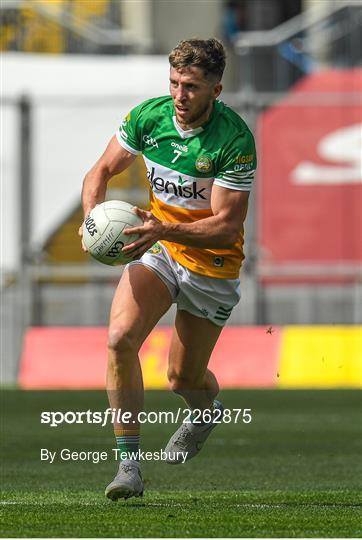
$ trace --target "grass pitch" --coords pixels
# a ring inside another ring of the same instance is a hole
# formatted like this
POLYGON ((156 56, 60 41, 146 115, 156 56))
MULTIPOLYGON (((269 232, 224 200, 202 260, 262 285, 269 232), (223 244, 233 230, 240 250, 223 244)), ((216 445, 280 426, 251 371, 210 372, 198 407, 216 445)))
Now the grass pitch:
MULTIPOLYGON (((105 392, 28 392, 8 390, 2 392, 2 500, 0 510, 2 514, 2 537, 360 537, 362 532, 361 393, 357 391, 223 391, 220 397, 227 408, 252 408, 253 421, 249 424, 237 423, 221 425, 215 429, 199 456, 184 465, 172 466, 158 462, 147 462, 142 465, 145 482, 145 498, 112 503, 103 496, 104 487, 112 480, 117 468, 113 457, 97 464, 90 462, 64 462, 57 460, 52 464, 40 461, 40 448, 56 451, 63 449, 108 451, 115 446, 111 426, 102 428, 94 424, 71 424, 53 428, 40 423, 40 412, 45 411, 103 411, 108 407, 105 392)), ((176 425, 144 425, 142 432, 142 449, 154 451, 164 447, 176 425)), ((146 392, 146 406, 147 410, 174 410, 183 402, 168 392, 146 392)))

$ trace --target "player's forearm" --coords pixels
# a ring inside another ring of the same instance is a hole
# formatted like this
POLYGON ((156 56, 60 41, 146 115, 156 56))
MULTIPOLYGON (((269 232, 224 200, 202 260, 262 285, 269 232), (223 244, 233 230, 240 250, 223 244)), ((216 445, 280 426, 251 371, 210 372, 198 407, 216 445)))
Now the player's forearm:
POLYGON ((113 136, 103 154, 100 158, 86 175, 83 183, 82 196, 82 203, 85 217, 96 204, 102 203, 105 199, 106 190, 108 181, 115 175, 120 173, 132 164, 136 156, 130 153, 120 146, 115 136, 113 136))
POLYGON ((168 241, 174 242, 194 247, 216 249, 226 249, 232 247, 238 239, 240 231, 237 226, 229 223, 220 217, 216 216, 212 216, 192 223, 178 223, 162 222, 163 232, 162 239, 168 241))
POLYGON ((98 204, 105 200, 106 191, 107 187, 107 183, 109 179, 109 175, 105 169, 94 167, 86 175, 84 179, 82 191, 82 204, 85 218, 92 209, 98 204))

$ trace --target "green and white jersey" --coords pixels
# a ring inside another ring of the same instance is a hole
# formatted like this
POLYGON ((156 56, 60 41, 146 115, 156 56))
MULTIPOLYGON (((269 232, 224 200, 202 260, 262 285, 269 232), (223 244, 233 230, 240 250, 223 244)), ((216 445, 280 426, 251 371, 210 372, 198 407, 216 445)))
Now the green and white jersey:
MULTIPOLYGON (((240 191, 250 191, 256 167, 256 156, 254 138, 244 121, 231 109, 220 101, 216 101, 208 121, 201 127, 185 131, 177 124, 171 95, 148 100, 133 109, 123 121, 117 133, 117 138, 120 144, 132 154, 142 154, 146 165, 150 189, 151 212, 159 219, 170 222, 192 222, 212 215, 211 206, 211 191, 214 184, 229 189, 240 191)), ((233 249, 214 250, 195 248, 169 242, 164 242, 172 257, 191 270, 204 275, 223 278, 237 278, 242 260, 243 230, 233 249)))

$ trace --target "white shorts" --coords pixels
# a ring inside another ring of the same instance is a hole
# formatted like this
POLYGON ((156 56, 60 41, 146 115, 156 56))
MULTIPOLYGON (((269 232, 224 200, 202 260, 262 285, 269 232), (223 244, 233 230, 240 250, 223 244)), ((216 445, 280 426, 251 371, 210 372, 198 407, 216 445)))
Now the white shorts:
POLYGON ((240 300, 240 279, 223 279, 204 276, 191 271, 173 259, 165 247, 159 241, 139 259, 131 262, 126 267, 141 264, 153 270, 165 284, 170 292, 173 303, 177 303, 177 309, 186 311, 198 317, 207 319, 219 326, 224 326, 230 315, 233 308, 240 300))

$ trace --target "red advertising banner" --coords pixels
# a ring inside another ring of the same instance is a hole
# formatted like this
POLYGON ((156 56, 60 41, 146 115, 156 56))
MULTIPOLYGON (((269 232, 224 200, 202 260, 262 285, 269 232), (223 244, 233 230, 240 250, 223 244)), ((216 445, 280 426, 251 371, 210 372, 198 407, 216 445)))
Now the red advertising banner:
POLYGON ((259 266, 261 277, 267 280, 280 283, 291 279, 353 281, 361 277, 362 247, 362 196, 361 139, 362 69, 326 71, 308 76, 297 85, 284 100, 271 107, 261 116, 258 128, 259 142, 258 230, 260 253, 259 266))
MULTIPOLYGON (((353 326, 334 325, 330 326, 245 327, 231 326, 224 329, 212 354, 209 366, 216 376, 222 389, 237 388, 362 388, 361 354, 362 344, 362 326, 353 326)), ((18 385, 24 389, 105 389, 106 383, 107 329, 103 327, 33 327, 26 331, 18 378, 18 385)), ((140 357, 145 389, 165 389, 169 387, 167 376, 168 355, 172 331, 171 327, 156 326, 141 348, 140 357)))

